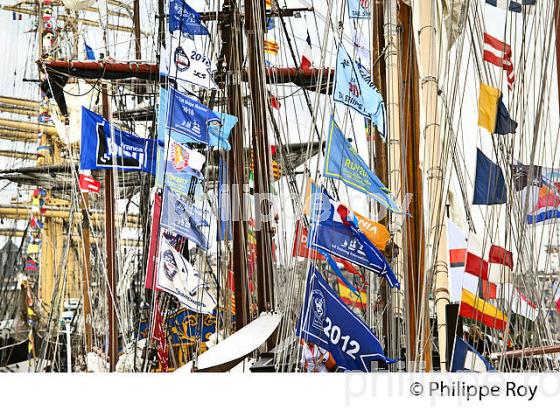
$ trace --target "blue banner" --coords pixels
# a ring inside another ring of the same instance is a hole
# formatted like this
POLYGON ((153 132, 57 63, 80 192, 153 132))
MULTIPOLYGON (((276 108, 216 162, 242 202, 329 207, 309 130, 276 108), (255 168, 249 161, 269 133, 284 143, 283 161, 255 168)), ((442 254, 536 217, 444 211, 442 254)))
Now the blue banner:
POLYGON ((313 266, 311 266, 307 277, 305 297, 300 317, 297 323, 296 334, 303 339, 321 347, 330 352, 339 368, 346 371, 354 371, 371 372, 371 361, 382 361, 386 363, 394 363, 395 361, 387 358, 383 353, 383 349, 378 339, 362 320, 349 309, 330 287, 313 266))
POLYGON ((370 8, 370 0, 348 0, 348 9, 349 17, 355 19, 369 19, 371 15, 370 8))
POLYGON ((156 168, 156 152, 157 140, 140 138, 134 135, 118 129, 113 126, 101 116, 82 107, 82 118, 80 164, 81 170, 90 170, 115 168, 125 171, 142 171, 155 174, 156 168))
POLYGON ((164 188, 163 203, 160 225, 174 234, 177 234, 191 240, 204 250, 208 250, 208 242, 206 236, 200 231, 200 227, 208 226, 207 222, 202 215, 202 210, 198 208, 193 204, 189 204, 178 195, 173 192, 170 189, 164 188))
POLYGON ((192 35, 208 35, 208 30, 201 22, 200 15, 191 7, 187 4, 185 0, 170 0, 169 13, 169 30, 171 33, 177 30, 181 30, 184 33, 192 35))
POLYGON ((200 143, 226 150, 231 149, 228 139, 231 131, 238 121, 237 117, 224 113, 214 112, 202 104, 171 88, 171 91, 160 87, 160 104, 158 114, 158 139, 162 145, 166 140, 168 128, 171 139, 181 143, 200 143))
POLYGON ((353 61, 341 44, 337 54, 337 64, 335 74, 335 85, 333 93, 333 100, 344 104, 371 120, 384 139, 386 134, 385 127, 385 109, 383 100, 381 95, 375 86, 367 69, 360 64, 353 61))
POLYGON ((347 209, 346 207, 333 201, 324 190, 319 190, 313 183, 312 188, 313 193, 311 207, 310 219, 311 223, 308 238, 308 247, 320 251, 327 252, 370 270, 382 277, 386 278, 390 286, 399 288, 400 285, 394 273, 381 253, 365 236, 357 226, 353 226, 349 223, 345 224, 338 211, 340 207, 347 209))
POLYGON ((388 190, 351 145, 344 136, 332 117, 331 121, 328 138, 326 142, 326 151, 324 163, 324 176, 341 180, 347 185, 355 189, 368 195, 385 207, 396 213, 402 213, 398 206, 388 194, 388 190))

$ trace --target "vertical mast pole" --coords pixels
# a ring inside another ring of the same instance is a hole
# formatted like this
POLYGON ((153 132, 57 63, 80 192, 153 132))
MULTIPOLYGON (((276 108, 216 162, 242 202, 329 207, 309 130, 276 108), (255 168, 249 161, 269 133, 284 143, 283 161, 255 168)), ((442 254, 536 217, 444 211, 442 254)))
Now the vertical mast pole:
POLYGON ((136 60, 141 60, 141 41, 140 18, 140 0, 134 0, 133 5, 133 16, 134 26, 135 48, 135 56, 136 60))
MULTIPOLYGON (((427 168, 428 207, 429 211, 427 229, 426 260, 435 284, 434 295, 437 319, 438 344, 441 369, 442 373, 447 371, 447 341, 446 306, 449 302, 448 277, 448 269, 447 228, 445 222, 444 191, 444 167, 441 163, 442 147, 438 101, 439 51, 438 33, 435 18, 437 11, 435 6, 436 1, 414 2, 413 4, 418 33, 420 73, 421 117, 427 168)), ((424 309, 427 309, 428 289, 423 289, 422 300, 424 304, 424 309)))
POLYGON ((83 253, 84 263, 82 273, 82 293, 84 318, 86 353, 91 352, 93 347, 92 327, 91 304, 89 292, 91 281, 91 250, 90 227, 90 223, 88 211, 89 205, 89 194, 85 192, 81 194, 82 196, 82 229, 83 253))
POLYGON ((244 0, 244 6, 247 40, 248 72, 250 93, 251 99, 253 155, 255 182, 255 232, 257 252, 256 263, 258 308, 260 313, 274 308, 272 253, 272 242, 270 220, 271 207, 267 197, 263 202, 262 198, 270 193, 269 185, 271 165, 270 158, 270 147, 267 130, 266 111, 266 97, 263 85, 266 80, 264 66, 264 45, 265 0, 244 0))
POLYGON ((232 259, 232 268, 234 280, 234 289, 236 320, 236 331, 242 328, 249 322, 248 311, 249 304, 247 278, 247 248, 246 244, 247 232, 247 225, 244 219, 245 211, 245 199, 243 191, 245 184, 244 143, 243 132, 244 128, 242 92, 242 80, 243 43, 241 35, 241 22, 239 9, 236 0, 225 0, 223 6, 224 19, 222 25, 222 33, 223 47, 225 51, 227 107, 229 113, 237 117, 238 121, 231 133, 230 137, 232 148, 228 154, 228 183, 230 190, 230 204, 233 242, 232 259))
MULTIPOLYGON (((385 0, 385 40, 386 44, 385 55, 387 89, 386 96, 386 104, 388 123, 387 139, 389 166, 389 188, 394 195, 397 203, 402 203, 401 152, 400 95, 400 82, 399 57, 400 49, 397 19, 397 0, 385 0)), ((398 279, 402 286, 400 290, 394 289, 391 294, 391 302, 393 321, 397 337, 393 339, 395 343, 390 354, 399 355, 400 339, 401 333, 399 323, 404 320, 403 295, 405 284, 403 278, 403 260, 402 251, 393 257, 393 268, 398 279)), ((392 215, 390 219, 390 231, 392 232, 394 245, 402 250, 402 230, 400 216, 392 215)))
MULTIPOLYGON (((114 303, 116 296, 115 259, 114 220, 115 216, 114 209, 114 191, 113 170, 108 168, 105 172, 105 214, 106 254, 107 279, 108 283, 107 298, 109 333, 109 344, 108 348, 110 371, 114 373, 116 365, 118 350, 118 329, 116 317, 116 310, 114 303)), ((103 116, 107 121, 111 121, 111 113, 106 82, 102 86, 102 106, 103 116)))

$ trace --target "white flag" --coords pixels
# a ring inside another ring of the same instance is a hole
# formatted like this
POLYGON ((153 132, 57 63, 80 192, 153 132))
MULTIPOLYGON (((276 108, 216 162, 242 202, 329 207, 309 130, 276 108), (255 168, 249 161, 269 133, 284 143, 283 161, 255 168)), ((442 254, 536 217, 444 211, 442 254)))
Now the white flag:
POLYGON ((158 289, 174 295, 182 305, 198 313, 211 314, 216 305, 216 300, 210 293, 205 283, 198 272, 194 268, 181 254, 175 250, 162 235, 160 241, 156 287, 158 289))
POLYGON ((179 82, 187 82, 209 89, 216 89, 218 88, 212 77, 211 72, 216 71, 216 67, 210 58, 197 51, 193 40, 186 38, 179 43, 173 36, 171 39, 171 53, 166 49, 162 47, 160 61, 160 72, 179 82))
POLYGON ((370 52, 368 44, 368 40, 364 37, 354 28, 352 30, 352 39, 356 60, 360 62, 360 64, 366 67, 369 67, 371 58, 370 56, 370 52))

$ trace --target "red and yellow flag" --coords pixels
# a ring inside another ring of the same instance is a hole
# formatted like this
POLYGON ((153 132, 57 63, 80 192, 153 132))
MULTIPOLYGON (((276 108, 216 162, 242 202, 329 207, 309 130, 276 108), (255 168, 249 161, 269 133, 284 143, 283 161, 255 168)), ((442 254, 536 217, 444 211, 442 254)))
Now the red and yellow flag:
POLYGON ((463 289, 459 314, 463 317, 470 318, 481 322, 485 325, 492 328, 503 331, 506 329, 508 321, 507 316, 500 310, 489 302, 478 297, 465 289, 463 289))
POLYGON ((265 53, 273 54, 274 55, 278 54, 279 48, 279 46, 276 42, 268 40, 264 40, 264 49, 265 53))
POLYGON ((359 295, 357 295, 346 286, 342 280, 338 279, 339 296, 343 302, 350 306, 359 308, 364 310, 367 306, 367 294, 365 290, 359 290, 359 295))

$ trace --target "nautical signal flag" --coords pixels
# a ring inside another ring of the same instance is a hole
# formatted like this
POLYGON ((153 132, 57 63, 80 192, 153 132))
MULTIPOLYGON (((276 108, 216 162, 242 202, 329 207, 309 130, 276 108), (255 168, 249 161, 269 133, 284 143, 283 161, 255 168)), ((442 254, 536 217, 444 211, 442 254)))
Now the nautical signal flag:
POLYGON ((507 44, 492 36, 487 33, 484 33, 484 46, 483 59, 488 62, 504 69, 507 73, 508 86, 511 90, 515 78, 512 60, 512 51, 510 45, 507 44))
POLYGON ((557 311, 560 312, 560 283, 557 283, 556 286, 553 298, 557 311))
POLYGON ((533 166, 523 164, 518 162, 517 164, 512 164, 512 172, 515 188, 521 201, 522 209, 527 209, 527 224, 537 223, 560 217, 560 170, 533 165, 533 166))
POLYGON ((81 192, 87 192, 98 193, 100 190, 101 185, 99 181, 95 180, 90 174, 83 173, 79 173, 79 184, 81 192))
MULTIPOLYGON (((486 3, 492 6, 503 9, 518 13, 522 12, 524 8, 523 6, 531 6, 536 5, 536 0, 520 0, 516 1, 510 0, 486 0, 486 3)), ((525 12, 530 12, 530 8, 525 8, 525 12)))
POLYGON ((463 289, 459 313, 462 317, 476 320, 491 328, 503 331, 506 329, 508 320, 507 316, 499 309, 489 302, 482 299, 465 289, 463 289))
POLYGON ((278 54, 279 48, 278 42, 277 44, 276 42, 269 40, 264 40, 264 49, 265 53, 273 54, 274 55, 278 54))
POLYGON ((486 129, 492 133, 503 135, 515 133, 518 124, 511 118, 507 109, 502 100, 502 94, 500 90, 482 83, 480 85, 479 104, 478 115, 479 113, 478 125, 486 129))
POLYGON ((312 48, 310 35, 308 30, 307 29, 306 45, 303 52, 301 60, 301 69, 307 69, 311 68, 312 64, 312 48))
POLYGON ((484 240, 471 232, 469 236, 466 255, 465 272, 472 274, 484 280, 495 283, 505 283, 511 281, 511 270, 513 270, 513 253, 500 246, 491 244, 488 240, 484 240))
POLYGON ((507 200, 507 193, 503 173, 501 168, 487 157, 484 154, 480 149, 477 149, 477 158, 473 205, 485 205, 504 204, 507 200))
POLYGON ((472 346, 460 338, 456 336, 452 357, 451 372, 458 372, 467 371, 481 373, 495 370, 493 366, 472 346))

